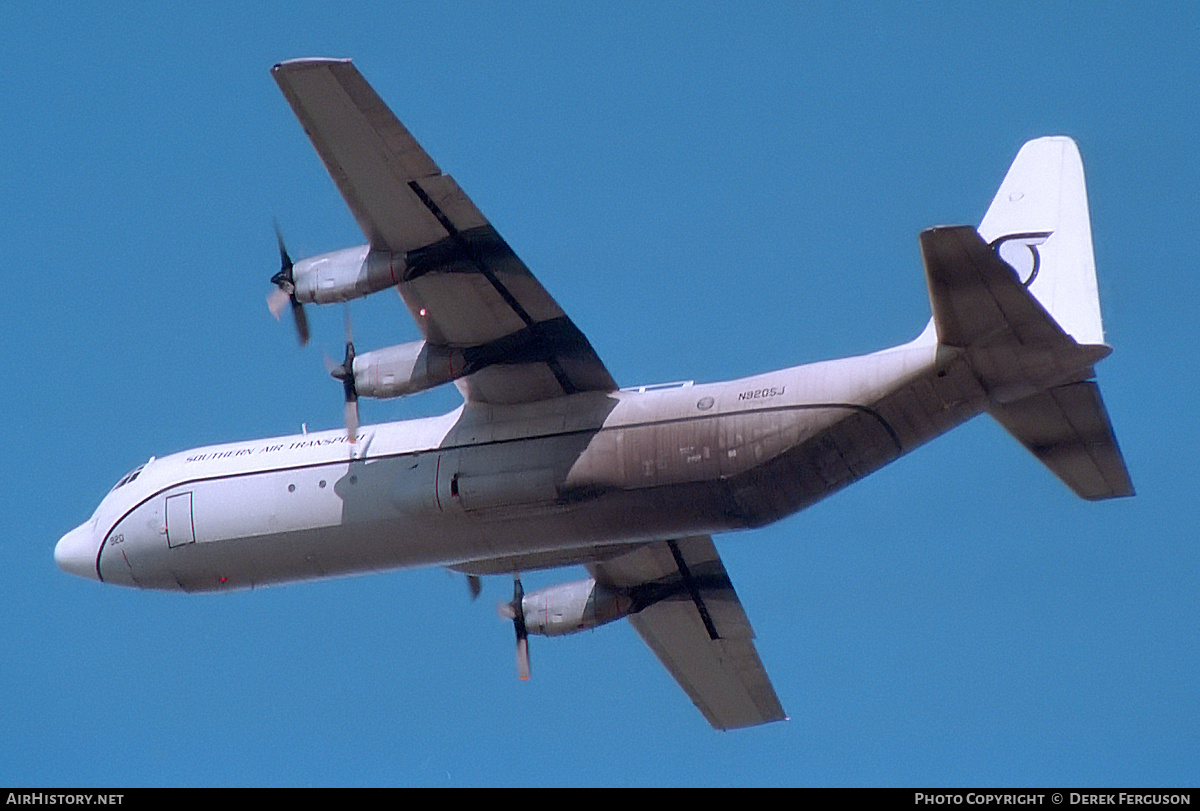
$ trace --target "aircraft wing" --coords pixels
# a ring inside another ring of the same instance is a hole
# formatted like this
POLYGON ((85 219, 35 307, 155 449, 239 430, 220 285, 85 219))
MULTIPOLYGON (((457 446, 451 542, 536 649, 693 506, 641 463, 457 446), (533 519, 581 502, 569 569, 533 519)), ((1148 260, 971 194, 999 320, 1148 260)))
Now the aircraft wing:
POLYGON ((475 370, 458 382, 467 400, 497 403, 529 402, 585 391, 611 391, 618 388, 591 345, 451 177, 442 172, 349 60, 305 59, 275 64, 272 73, 374 251, 391 253, 400 269, 397 288, 428 344, 462 349, 475 370))
POLYGON ((698 536, 648 544, 587 567, 599 584, 665 595, 627 618, 712 726, 721 730, 758 725, 786 717, 753 644, 753 632, 710 536, 698 536))

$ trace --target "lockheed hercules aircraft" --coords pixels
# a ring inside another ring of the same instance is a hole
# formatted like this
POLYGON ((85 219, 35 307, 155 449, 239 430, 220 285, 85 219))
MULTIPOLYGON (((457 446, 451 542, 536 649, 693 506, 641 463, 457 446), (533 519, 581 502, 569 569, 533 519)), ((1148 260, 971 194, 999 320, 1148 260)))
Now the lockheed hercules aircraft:
POLYGON ((873 354, 794 367, 729 382, 619 388, 590 343, 450 176, 445 175, 347 60, 307 59, 276 64, 271 71, 369 242, 293 263, 280 239, 281 265, 269 303, 276 315, 290 307, 303 343, 308 333, 304 305, 342 302, 394 287, 424 337, 415 342, 358 354, 348 339, 344 362, 331 371, 344 385, 346 429, 199 448, 151 460, 123 477, 87 521, 58 541, 54 558, 64 571, 115 585, 190 592, 223 591, 370 571, 436 565, 469 575, 474 589, 483 575, 513 576, 515 597, 500 609, 516 627, 518 671, 529 676, 528 634, 568 634, 626 617, 714 728, 729 729, 780 720, 786 716, 755 649, 753 632, 711 538, 714 533, 762 526, 799 511, 982 412, 987 412, 1081 497, 1098 500, 1134 493, 1094 377, 1094 365, 1111 352, 1103 339, 1082 163, 1073 140, 1043 137, 1022 147, 979 227, 936 227, 919 235, 933 318, 915 340, 873 354), (357 398, 402 396, 454 382, 465 402, 444 416, 360 427, 357 398), (525 595, 519 573, 580 563, 588 578, 525 595))

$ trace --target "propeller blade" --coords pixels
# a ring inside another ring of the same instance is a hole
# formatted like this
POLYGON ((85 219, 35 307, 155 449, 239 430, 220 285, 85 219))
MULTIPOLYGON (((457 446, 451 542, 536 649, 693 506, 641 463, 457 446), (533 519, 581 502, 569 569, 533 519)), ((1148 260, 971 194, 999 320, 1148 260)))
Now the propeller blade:
POLYGON ((512 601, 507 603, 501 602, 497 603, 497 612, 501 617, 512 620, 516 638, 516 662, 518 678, 524 682, 530 679, 531 671, 527 628, 525 622, 523 603, 524 592, 519 576, 514 576, 514 596, 512 601))
POLYGON ((341 381, 343 385, 345 405, 344 414, 348 441, 352 443, 356 442, 359 425, 358 407, 357 402, 358 397, 356 387, 353 367, 355 351, 351 337, 349 317, 347 313, 347 340, 343 363, 335 367, 330 359, 326 356, 326 365, 332 377, 341 381))
POLYGON ((517 639, 516 652, 516 659, 518 676, 521 681, 530 681, 531 671, 528 643, 527 637, 520 637, 517 639))
POLYGON ((290 301, 290 296, 280 288, 277 287, 269 293, 267 297, 268 308, 276 320, 280 320, 281 314, 290 301))
POLYGON ((356 442, 359 424, 357 401, 346 402, 345 409, 345 420, 347 432, 347 441, 352 444, 356 442))
POLYGON ((301 302, 297 300, 295 293, 293 263, 288 253, 277 221, 272 220, 280 255, 281 268, 270 280, 278 288, 268 296, 268 306, 272 314, 279 320, 285 302, 290 302, 292 308, 293 318, 301 346, 306 346, 310 336, 307 318, 301 302))
POLYGON ((293 292, 291 299, 292 311, 300 345, 303 347, 308 343, 310 336, 308 321, 302 304, 296 300, 293 292))
POLYGON ((280 254, 281 266, 285 271, 290 269, 293 263, 286 249, 281 230, 277 219, 273 218, 272 222, 277 241, 278 248, 280 254))
POLYGON ((519 576, 514 576, 514 597, 511 604, 513 611, 513 620, 516 639, 516 661, 518 678, 523 681, 530 680, 531 670, 527 631, 523 607, 523 588, 519 576))

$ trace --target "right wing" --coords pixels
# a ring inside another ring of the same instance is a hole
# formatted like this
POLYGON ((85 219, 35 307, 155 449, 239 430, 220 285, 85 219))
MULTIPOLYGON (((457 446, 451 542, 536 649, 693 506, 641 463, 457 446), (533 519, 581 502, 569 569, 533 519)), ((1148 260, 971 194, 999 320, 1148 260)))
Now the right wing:
POLYGON ((753 644, 753 632, 710 536, 693 537, 647 544, 620 555, 587 566, 598 583, 627 590, 667 594, 627 618, 712 726, 721 730, 751 726, 787 718, 753 644))
POLYGON ((587 391, 613 391, 618 387, 588 341, 456 183, 437 166, 349 60, 305 59, 275 64, 272 73, 374 251, 401 258, 396 287, 425 339, 431 345, 463 350, 469 373, 458 382, 467 400, 500 403, 528 402, 587 391))

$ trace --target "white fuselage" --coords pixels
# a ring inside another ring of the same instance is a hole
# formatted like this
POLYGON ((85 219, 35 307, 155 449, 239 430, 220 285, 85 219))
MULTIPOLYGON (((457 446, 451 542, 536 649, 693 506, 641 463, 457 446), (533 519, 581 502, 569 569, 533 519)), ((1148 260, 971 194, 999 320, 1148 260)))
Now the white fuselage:
POLYGON ((146 588, 212 591, 402 567, 444 565, 479 575, 585 562, 611 546, 761 525, 803 508, 982 410, 984 395, 957 353, 919 339, 911 344, 864 356, 797 367, 731 382, 582 394, 514 407, 468 403, 445 416, 362 427, 354 444, 339 430, 199 448, 154 460, 107 495, 91 519, 61 540, 55 554, 62 568, 109 583, 146 588))

